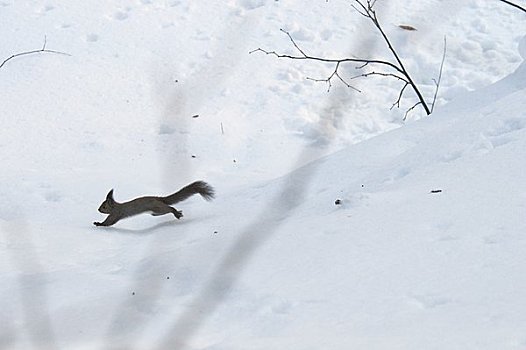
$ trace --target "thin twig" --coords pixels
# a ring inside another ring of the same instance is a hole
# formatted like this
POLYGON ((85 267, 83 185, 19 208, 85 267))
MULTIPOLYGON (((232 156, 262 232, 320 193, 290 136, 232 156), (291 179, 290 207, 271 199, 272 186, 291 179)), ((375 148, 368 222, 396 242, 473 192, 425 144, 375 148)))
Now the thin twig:
POLYGON ((404 86, 402 88, 399 93, 398 98, 393 104, 390 109, 391 110, 396 106, 398 109, 400 106, 400 102, 402 98, 404 92, 406 88, 409 84, 407 81, 404 86))
POLYGON ((420 101, 416 103, 406 111, 404 116, 403 121, 405 121, 406 120, 409 113, 410 112, 419 105, 423 104, 422 103, 422 101, 420 101))
POLYGON ((500 1, 516 8, 523 11, 524 12, 526 12, 526 8, 524 8, 518 5, 506 0, 500 0, 500 1))
MULTIPOLYGON (((368 16, 366 12, 361 12, 363 11, 359 9, 353 4, 351 4, 351 7, 353 7, 355 11, 359 13, 361 15, 365 17, 369 17, 368 16)), ((362 7, 364 6, 360 3, 360 4, 362 7)))
MULTIPOLYGON (((378 30, 379 31, 398 64, 398 68, 402 75, 406 77, 407 81, 410 85, 417 96, 427 115, 429 115, 431 112, 418 88, 412 79, 400 58, 391 43, 380 24, 375 11, 373 8, 375 1, 367 0, 367 7, 359 0, 354 0, 363 10, 366 15, 366 17, 370 19, 378 30)), ((360 12, 362 15, 364 14, 360 12)))
MULTIPOLYGON (((394 72, 379 72, 374 70, 369 72, 358 75, 350 79, 375 75, 394 78, 405 83, 400 92, 398 98, 390 109, 400 105, 400 101, 403 96, 405 90, 409 85, 419 101, 407 111, 404 120, 405 120, 409 111, 413 110, 417 106, 421 104, 427 115, 432 114, 418 87, 411 77, 380 24, 374 8, 377 0, 355 0, 350 4, 359 14, 369 19, 380 33, 383 39, 394 57, 393 61, 382 60, 380 59, 350 58, 334 59, 307 55, 296 42, 290 33, 282 29, 279 30, 286 34, 293 45, 300 55, 285 54, 281 54, 275 51, 268 51, 260 48, 250 51, 249 54, 257 52, 262 52, 268 55, 272 55, 278 58, 285 58, 295 60, 311 60, 335 64, 335 70, 325 79, 320 79, 306 78, 317 82, 326 82, 328 85, 328 92, 332 86, 332 79, 336 77, 347 86, 358 91, 359 90, 350 85, 347 81, 340 76, 338 71, 340 64, 350 62, 359 64, 355 69, 363 69, 369 65, 373 65, 387 67, 394 72)), ((440 79, 443 66, 441 66, 439 79, 440 79)), ((439 85, 440 81, 436 83, 439 85)))
POLYGON ((54 50, 52 50, 46 49, 47 42, 47 38, 45 36, 44 38, 44 43, 41 49, 37 50, 35 50, 14 54, 6 59, 0 64, 0 68, 1 68, 9 61, 14 58, 26 55, 41 53, 50 53, 62 55, 71 56, 70 54, 54 50))
POLYGON ((287 35, 294 46, 302 55, 303 57, 307 57, 307 56, 303 50, 297 45, 295 41, 290 34, 290 33, 282 29, 279 30, 287 35))
POLYGON ((444 35, 444 46, 442 59, 439 72, 438 79, 436 80, 432 79, 435 81, 436 87, 433 99, 431 106, 431 113, 433 112, 436 101, 439 88, 441 80, 446 54, 447 44, 446 38, 444 35))
POLYGON ((350 79, 354 79, 362 77, 366 77, 374 75, 377 75, 385 77, 391 77, 402 81, 406 83, 409 83, 406 78, 405 78, 393 73, 388 73, 372 71, 373 72, 364 73, 353 77, 350 79))
POLYGON ((288 32, 280 28, 280 31, 284 32, 289 38, 293 44, 298 50, 301 54, 301 56, 297 56, 285 54, 279 54, 275 51, 268 51, 261 48, 258 48, 251 51, 248 53, 251 54, 257 52, 262 52, 268 55, 272 55, 278 58, 286 58, 296 60, 313 60, 330 63, 343 63, 348 62, 361 63, 365 65, 370 64, 377 64, 381 65, 388 66, 399 72, 403 74, 403 71, 397 66, 389 61, 374 59, 350 58, 337 59, 333 59, 313 56, 307 55, 304 51, 300 49, 296 42, 288 32))
POLYGON ((329 93, 332 86, 332 78, 335 76, 345 85, 349 88, 350 88, 358 92, 362 91, 351 85, 342 77, 340 75, 338 71, 340 63, 337 63, 333 72, 328 78, 324 79, 317 79, 309 77, 307 77, 307 79, 315 82, 326 82, 328 85, 327 93, 328 91, 329 93))

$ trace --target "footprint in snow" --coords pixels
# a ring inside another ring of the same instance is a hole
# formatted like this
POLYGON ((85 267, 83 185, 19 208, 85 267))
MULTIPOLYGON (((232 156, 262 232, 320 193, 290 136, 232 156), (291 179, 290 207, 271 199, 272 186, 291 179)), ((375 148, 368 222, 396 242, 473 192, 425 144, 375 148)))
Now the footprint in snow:
POLYGON ((429 295, 415 295, 409 297, 409 303, 413 304, 424 310, 434 309, 434 308, 442 306, 454 302, 450 298, 443 296, 437 295, 433 295, 427 294, 429 295))
POLYGON ((499 125, 491 129, 484 135, 492 145, 494 147, 498 147, 507 144, 515 139, 512 134, 525 128, 526 126, 526 121, 522 118, 513 118, 506 120, 502 121, 499 125))
POLYGON ((238 3, 246 10, 251 10, 256 9, 265 5, 265 0, 242 0, 238 3))
POLYGON ((305 29, 299 29, 301 30, 297 30, 290 33, 294 40, 311 42, 312 41, 315 39, 315 35, 310 31, 305 29))
POLYGON ((121 11, 116 11, 112 16, 113 19, 121 21, 128 19, 129 16, 128 13, 121 11))
POLYGON ((278 314, 289 314, 292 308, 292 303, 291 303, 288 301, 280 301, 272 305, 271 309, 273 313, 278 314))
POLYGON ((511 119, 505 120, 500 123, 500 125, 495 128, 494 128, 487 134, 490 136, 498 136, 514 132, 514 131, 518 131, 526 127, 526 120, 523 118, 513 118, 511 119))
POLYGON ((45 6, 41 9, 42 14, 43 13, 48 12, 54 10, 55 8, 55 7, 51 5, 47 5, 45 6))
POLYGON ((268 298, 264 298, 268 300, 262 301, 261 305, 260 312, 264 314, 272 314, 285 315, 290 313, 293 308, 293 303, 287 300, 279 298, 273 297, 268 298))
POLYGON ((57 191, 49 191, 44 194, 44 197, 47 202, 60 202, 62 199, 62 195, 57 191))
POLYGON ((91 33, 86 36, 86 41, 89 42, 97 42, 99 38, 100 37, 96 34, 91 33))
POLYGON ((179 0, 172 0, 168 1, 168 6, 173 7, 175 7, 181 4, 181 1, 179 0))

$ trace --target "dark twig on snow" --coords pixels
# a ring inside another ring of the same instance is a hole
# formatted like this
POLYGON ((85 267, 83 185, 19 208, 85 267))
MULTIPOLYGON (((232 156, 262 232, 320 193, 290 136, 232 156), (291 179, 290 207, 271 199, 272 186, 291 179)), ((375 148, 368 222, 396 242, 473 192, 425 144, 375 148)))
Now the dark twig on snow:
POLYGON ((350 79, 354 79, 362 77, 366 77, 374 75, 382 76, 387 77, 391 77, 402 81, 406 83, 409 83, 406 78, 405 78, 393 73, 388 73, 372 71, 373 72, 364 73, 353 77, 350 79))
MULTIPOLYGON (((412 79, 386 34, 381 26, 377 17, 376 12, 373 8, 376 0, 367 0, 366 5, 359 0, 355 0, 356 6, 352 5, 361 15, 371 20, 374 25, 380 33, 386 44, 393 55, 403 76, 407 79, 407 83, 410 85, 414 92, 417 96, 419 102, 408 111, 412 110, 417 105, 422 105, 427 115, 432 114, 420 91, 412 79)), ((407 116, 407 112, 404 118, 404 120, 407 116)))
POLYGON ((332 78, 336 76, 341 82, 349 88, 351 88, 357 92, 361 92, 361 91, 353 86, 352 86, 343 79, 339 73, 338 70, 340 63, 341 62, 338 62, 335 67, 335 68, 333 72, 328 78, 324 79, 317 79, 309 77, 307 77, 307 79, 312 81, 319 82, 325 82, 329 85, 328 86, 327 92, 329 92, 331 87, 332 87, 332 83, 331 82, 332 78))
MULTIPOLYGON (((373 65, 382 65, 394 70, 402 75, 404 73, 394 64, 386 60, 351 58, 328 58, 309 55, 302 49, 299 46, 290 34, 290 33, 282 29, 279 30, 286 34, 300 55, 280 54, 275 51, 270 51, 260 48, 250 51, 249 54, 257 52, 262 52, 268 55, 272 55, 278 58, 284 58, 296 60, 310 60, 336 64, 335 65, 335 70, 327 78, 323 79, 307 78, 307 79, 318 82, 324 82, 328 83, 330 91, 332 78, 337 77, 344 85, 357 91, 361 91, 354 87, 347 82, 345 80, 339 73, 338 69, 342 63, 349 63, 349 62, 362 64, 356 68, 360 69, 370 64, 373 65)), ((373 73, 376 75, 381 75, 378 73, 373 73)))
POLYGON ((1 68, 9 61, 17 57, 23 56, 26 55, 42 53, 49 53, 62 55, 71 56, 70 54, 54 50, 46 49, 47 42, 47 38, 45 36, 43 45, 41 49, 18 53, 12 55, 6 59, 0 64, 0 68, 1 68))
POLYGON ((393 104, 390 109, 392 110, 395 106, 398 108, 400 107, 400 102, 402 98, 403 94, 405 90, 409 84, 407 81, 404 86, 400 89, 399 95, 397 99, 393 104))
POLYGON ((505 0, 499 0, 502 2, 509 5, 514 7, 524 12, 526 12, 526 8, 523 7, 509 1, 505 0))
MULTIPOLYGON (((329 86, 329 91, 332 86, 332 78, 337 77, 344 85, 357 91, 361 91, 360 90, 349 84, 339 73, 340 64, 349 62, 356 63, 362 64, 355 68, 360 69, 370 64, 382 65, 387 66, 403 75, 403 72, 395 65, 389 61, 372 59, 348 58, 329 58, 307 55, 298 45, 289 33, 281 29, 279 29, 287 35, 301 55, 298 56, 286 54, 280 54, 275 51, 268 51, 261 48, 258 48, 249 52, 249 54, 257 52, 262 52, 268 55, 272 55, 280 58, 284 58, 296 60, 310 60, 328 63, 335 63, 335 70, 325 79, 319 79, 307 77, 308 80, 319 82, 326 82, 329 86)), ((403 80, 404 79, 392 73, 385 73, 371 72, 353 77, 352 79, 359 77, 365 77, 371 75, 389 75, 403 80)))
POLYGON ((406 111, 403 119, 404 121, 406 120, 409 113, 415 108, 419 105, 423 103, 420 101, 416 103, 406 111))

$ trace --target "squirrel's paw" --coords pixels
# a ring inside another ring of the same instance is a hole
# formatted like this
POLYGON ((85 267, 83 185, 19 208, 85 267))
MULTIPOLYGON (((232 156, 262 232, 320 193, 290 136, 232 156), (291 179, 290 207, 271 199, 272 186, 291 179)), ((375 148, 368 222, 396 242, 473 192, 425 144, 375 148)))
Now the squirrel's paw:
POLYGON ((102 223, 100 222, 94 222, 92 223, 96 226, 102 226, 102 223))

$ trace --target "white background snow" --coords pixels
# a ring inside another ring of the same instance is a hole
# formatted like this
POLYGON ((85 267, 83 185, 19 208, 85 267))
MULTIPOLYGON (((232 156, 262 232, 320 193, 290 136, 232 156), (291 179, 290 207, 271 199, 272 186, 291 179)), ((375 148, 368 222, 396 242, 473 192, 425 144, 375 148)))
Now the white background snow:
MULTIPOLYGON (((377 1, 378 17, 428 101, 432 98, 446 36, 448 47, 436 111, 428 118, 417 108, 403 121, 405 111, 416 102, 408 90, 399 109, 388 109, 398 96, 399 82, 377 77, 350 80, 361 94, 334 81, 329 93, 326 84, 305 78, 325 79, 335 67, 315 62, 282 60, 253 50, 259 47, 284 53, 298 53, 281 29, 289 31, 301 48, 310 54, 331 57, 390 57, 378 32, 345 1, 297 1, 231 0, 221 2, 164 0, 22 1, 0 0, 0 62, 12 55, 41 48, 46 37, 46 48, 70 54, 39 53, 10 59, 0 70, 0 349, 526 349, 526 14, 497 0, 377 1), (144 215, 125 220, 108 229, 91 225, 104 218, 96 209, 112 187, 119 202, 143 195, 166 195, 199 178, 216 187, 217 199, 209 203, 196 196, 176 206, 186 214, 182 220, 144 215), (415 26, 416 31, 401 30, 400 24, 415 26)), ((349 78, 356 75, 355 67, 343 66, 340 73, 349 78)))

